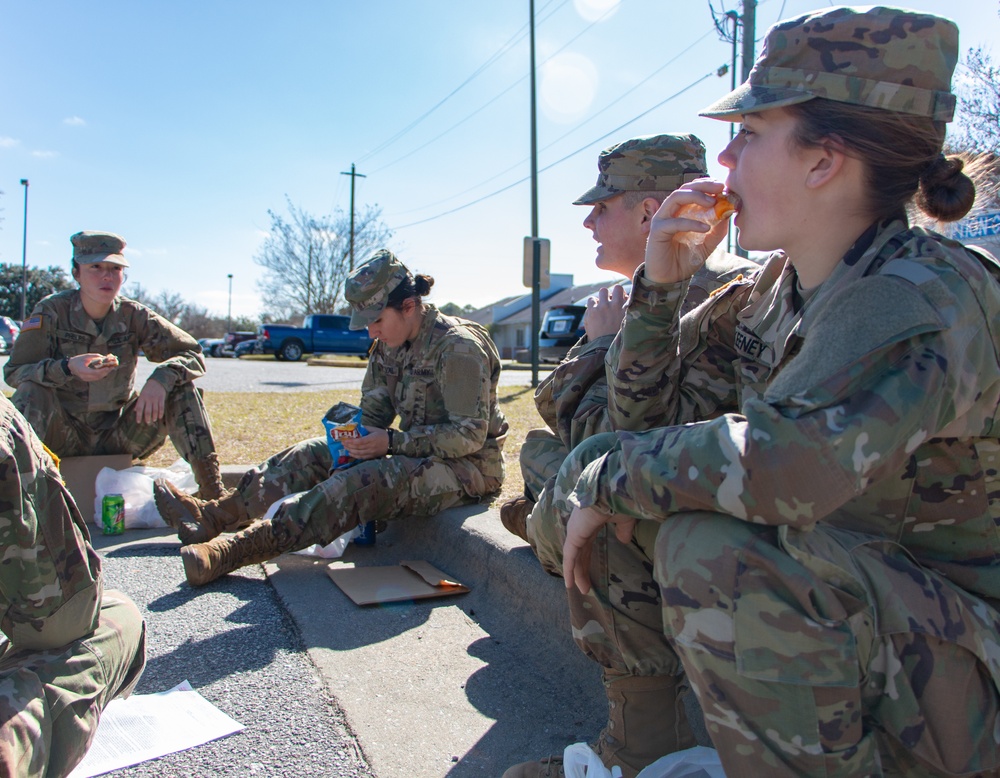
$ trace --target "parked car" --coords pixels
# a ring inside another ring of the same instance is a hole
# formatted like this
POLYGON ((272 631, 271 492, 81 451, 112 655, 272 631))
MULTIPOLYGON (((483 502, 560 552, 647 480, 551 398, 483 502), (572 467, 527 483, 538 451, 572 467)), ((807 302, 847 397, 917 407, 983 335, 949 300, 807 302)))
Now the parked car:
POLYGON ((255 340, 257 336, 256 332, 240 331, 235 331, 231 332, 227 332, 223 339, 222 346, 220 352, 217 356, 235 356, 235 349, 240 343, 251 340, 255 340))
POLYGON ((552 307, 544 314, 539 334, 539 361, 557 363, 563 359, 568 351, 585 333, 582 323, 583 317, 587 309, 585 305, 574 304, 552 307))
POLYGON ((205 356, 211 356, 216 357, 221 356, 221 350, 224 343, 223 339, 219 338, 203 338, 198 341, 202 348, 202 351, 205 356))
POLYGON ((3 341, 2 351, 5 353, 11 349, 20 331, 19 323, 6 316, 0 316, 0 337, 3 341))
POLYGON ((322 353, 357 355, 364 357, 369 353, 372 341, 366 330, 349 330, 350 317, 345 315, 312 314, 305 317, 302 328, 281 324, 265 324, 258 329, 258 338, 262 345, 262 353, 273 354, 278 360, 297 361, 305 354, 322 353))
POLYGON ((232 355, 237 358, 244 356, 263 353, 260 341, 255 338, 251 340, 245 340, 236 345, 232 355))

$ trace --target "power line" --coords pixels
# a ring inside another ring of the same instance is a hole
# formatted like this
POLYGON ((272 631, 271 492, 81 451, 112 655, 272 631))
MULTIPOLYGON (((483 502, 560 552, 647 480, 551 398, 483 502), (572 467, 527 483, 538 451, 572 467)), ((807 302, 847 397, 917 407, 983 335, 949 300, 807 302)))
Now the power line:
MULTIPOLYGON (((579 131, 585 126, 606 112, 635 91, 657 76, 670 65, 682 57, 689 51, 702 42, 713 30, 707 32, 654 71, 592 115, 543 147, 542 151, 547 150, 571 135, 579 131)), ((397 216, 420 211, 457 199, 469 192, 476 190, 524 164, 528 158, 523 158, 517 162, 492 176, 462 191, 437 201, 423 205, 418 208, 398 212, 397 216)))
MULTIPOLYGON (((456 129, 487 108, 529 77, 525 75, 515 81, 481 106, 448 128, 421 145, 392 161, 374 170, 373 174, 380 172, 398 163, 407 159, 456 129)), ((616 10, 616 6, 610 6, 608 10, 571 38, 541 63, 541 67, 553 59, 616 10)), ((547 18, 551 17, 562 4, 554 9, 547 18)), ((484 68, 481 67, 473 77, 484 68)), ((374 150, 369 155, 374 154, 374 150)))
MULTIPOLYGON (((697 79, 677 92, 610 131, 588 143, 558 160, 540 169, 539 173, 544 172, 564 162, 614 134, 684 93, 706 79, 718 74, 720 69, 712 71, 697 79)), ((528 181, 530 177, 524 177, 491 193, 437 215, 395 227, 394 231, 408 228, 432 221, 455 213, 496 196, 528 181)))
MULTIPOLYGON (((468 77, 460 84, 441 100, 387 140, 383 142, 374 149, 363 155, 359 161, 364 161, 388 147, 407 134, 429 116, 433 113, 478 76, 523 38, 527 25, 525 25, 516 33, 468 77)), ((570 0, 564 0, 553 11, 566 4, 570 0)))

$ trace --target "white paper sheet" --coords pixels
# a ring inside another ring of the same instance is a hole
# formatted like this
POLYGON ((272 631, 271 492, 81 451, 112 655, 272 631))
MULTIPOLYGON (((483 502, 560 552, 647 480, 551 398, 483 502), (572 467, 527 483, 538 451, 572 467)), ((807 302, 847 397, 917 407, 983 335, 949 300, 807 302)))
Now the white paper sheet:
POLYGON ((126 699, 113 700, 102 713, 94 740, 84 760, 74 770, 68 778, 89 778, 175 752, 188 749, 242 730, 243 726, 220 711, 195 691, 185 680, 173 689, 156 694, 132 696, 126 699))

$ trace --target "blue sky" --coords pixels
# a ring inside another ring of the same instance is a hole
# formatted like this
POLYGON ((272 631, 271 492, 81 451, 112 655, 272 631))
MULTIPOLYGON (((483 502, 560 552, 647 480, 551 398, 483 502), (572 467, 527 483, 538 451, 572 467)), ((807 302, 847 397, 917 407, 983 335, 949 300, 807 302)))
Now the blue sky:
MULTIPOLYGON (((224 316, 231 272, 233 314, 259 313, 255 252, 269 224, 268 208, 284 212, 285 198, 315 214, 349 208, 349 177, 341 174, 357 164, 357 207, 377 203, 394 235, 388 244, 410 268, 436 278, 433 301, 480 305, 521 291, 522 239, 530 233, 528 0, 311 0, 173 0, 169 2, 122 0, 3 2, 0 35, 0 262, 22 261, 24 177, 29 179, 27 258, 30 265, 70 264, 69 235, 84 228, 122 233, 129 243, 130 278, 155 293, 167 289, 224 316)), ((723 175, 714 157, 728 140, 728 125, 697 117, 697 111, 728 91, 731 77, 713 74, 731 59, 731 46, 716 35, 708 0, 536 0, 540 235, 552 240, 552 272, 572 273, 580 284, 608 278, 593 265, 595 244, 581 223, 588 210, 570 203, 596 180, 596 156, 602 148, 629 137, 658 132, 693 132, 705 140, 714 174, 723 175)), ((997 0, 908 0, 907 6, 949 15, 960 25, 962 53, 1000 41, 997 0)), ((773 22, 831 4, 818 0, 763 0, 757 11, 757 41, 773 22)), ((711 0, 716 11, 740 10, 739 0, 711 0)))

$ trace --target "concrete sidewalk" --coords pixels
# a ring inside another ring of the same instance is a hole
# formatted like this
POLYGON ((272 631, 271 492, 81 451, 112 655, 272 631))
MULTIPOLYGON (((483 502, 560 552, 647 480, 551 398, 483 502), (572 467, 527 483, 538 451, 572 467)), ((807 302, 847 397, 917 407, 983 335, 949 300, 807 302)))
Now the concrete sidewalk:
MULTIPOLYGON (((591 740, 606 722, 607 710, 598 667, 584 656, 570 637, 564 582, 545 573, 528 545, 503 529, 497 510, 474 504, 448 510, 433 518, 414 518, 391 522, 372 547, 350 544, 341 560, 287 554, 263 566, 287 611, 299 628, 310 657, 332 696, 338 701, 366 759, 379 778, 428 778, 501 775, 509 765, 559 752, 570 743, 591 740), (426 560, 472 590, 449 598, 364 607, 356 606, 326 575, 326 565, 394 565, 409 559, 426 560)), ((233 486, 246 468, 224 467, 226 486, 233 486)))

